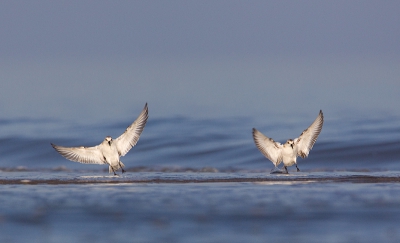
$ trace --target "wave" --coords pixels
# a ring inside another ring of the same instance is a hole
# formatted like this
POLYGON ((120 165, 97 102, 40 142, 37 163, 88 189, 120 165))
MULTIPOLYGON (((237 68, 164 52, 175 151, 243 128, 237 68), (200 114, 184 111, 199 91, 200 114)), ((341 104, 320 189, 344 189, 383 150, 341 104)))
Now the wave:
MULTIPOLYGON (((271 124, 263 126, 254 121, 244 118, 212 120, 198 120, 181 117, 150 120, 145 129, 137 145, 126 156, 121 158, 129 171, 135 172, 268 172, 274 167, 256 148, 251 136, 251 127, 257 127, 277 140, 283 142, 286 138, 280 139, 277 134, 297 136, 303 127, 290 124, 271 124)), ((400 170, 400 126, 398 122, 391 121, 375 120, 368 121, 333 123, 326 121, 322 132, 308 158, 304 159, 298 158, 299 168, 303 171, 367 171, 400 170)), ((96 171, 107 170, 107 166, 91 165, 84 165, 66 160, 53 150, 49 143, 54 143, 65 146, 95 146, 107 135, 117 136, 124 131, 125 125, 121 122, 104 126, 98 125, 93 126, 65 124, 59 121, 43 120, 25 120, 18 122, 33 131, 26 131, 19 129, 19 134, 10 134, 0 137, 0 167, 2 171, 37 171, 96 171), (48 127, 50 132, 44 132, 48 127)), ((1 125, 12 126, 12 121, 2 121, 1 125)))

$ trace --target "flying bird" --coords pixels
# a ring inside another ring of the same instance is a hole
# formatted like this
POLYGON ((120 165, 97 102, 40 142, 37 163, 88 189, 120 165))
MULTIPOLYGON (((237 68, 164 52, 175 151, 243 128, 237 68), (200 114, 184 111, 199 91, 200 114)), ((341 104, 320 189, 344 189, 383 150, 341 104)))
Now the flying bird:
POLYGON ((123 174, 126 171, 122 168, 125 166, 120 160, 120 156, 126 155, 131 148, 136 145, 148 119, 148 107, 146 103, 142 111, 138 117, 125 131, 122 135, 115 139, 110 136, 106 136, 102 143, 93 147, 65 147, 51 144, 54 149, 67 159, 73 161, 88 164, 107 164, 109 167, 109 173, 113 172, 116 176, 116 171, 121 168, 123 174))
POLYGON ((264 135, 260 132, 257 129, 253 128, 253 138, 255 143, 257 147, 265 157, 269 159, 275 166, 273 170, 283 161, 285 171, 288 173, 287 166, 295 165, 298 171, 300 171, 298 167, 296 162, 297 156, 301 156, 302 158, 306 158, 316 141, 322 129, 324 117, 321 109, 318 116, 315 120, 308 128, 304 130, 298 138, 292 139, 287 140, 283 145, 264 135))

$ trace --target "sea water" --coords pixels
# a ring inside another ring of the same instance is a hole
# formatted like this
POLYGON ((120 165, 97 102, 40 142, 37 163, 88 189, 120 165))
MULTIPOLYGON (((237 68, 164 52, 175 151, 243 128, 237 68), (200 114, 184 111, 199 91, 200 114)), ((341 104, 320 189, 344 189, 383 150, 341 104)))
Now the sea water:
POLYGON ((307 159, 298 158, 299 172, 289 166, 289 174, 269 174, 273 166, 255 147, 251 134, 253 127, 280 142, 297 136, 313 121, 269 122, 239 118, 208 120, 174 117, 150 119, 137 145, 122 160, 126 166, 126 173, 115 176, 108 174, 108 166, 79 164, 64 159, 51 147, 50 143, 66 146, 91 146, 99 144, 107 135, 118 137, 130 123, 121 121, 109 124, 74 124, 53 120, 37 120, 21 119, 1 121, 0 146, 0 241, 5 242, 75 242, 79 241, 114 242, 277 242, 399 242, 400 231, 397 225, 400 219, 400 119, 378 119, 326 120, 321 134, 307 159))

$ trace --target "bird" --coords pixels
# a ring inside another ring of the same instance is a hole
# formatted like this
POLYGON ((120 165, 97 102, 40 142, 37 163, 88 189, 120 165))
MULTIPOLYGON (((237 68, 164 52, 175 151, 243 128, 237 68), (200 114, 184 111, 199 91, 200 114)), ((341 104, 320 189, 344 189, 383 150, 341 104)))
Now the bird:
POLYGON ((322 129, 324 121, 324 118, 322 110, 320 110, 319 114, 312 124, 308 128, 304 130, 298 138, 292 139, 288 139, 283 145, 266 136, 256 129, 254 127, 252 131, 254 141, 256 146, 264 156, 270 160, 275 166, 270 173, 283 161, 283 167, 288 174, 287 166, 295 165, 298 172, 300 170, 297 165, 297 161, 296 160, 298 156, 304 158, 308 157, 310 151, 313 147, 322 129))
POLYGON ((111 136, 106 136, 102 143, 96 146, 90 147, 86 147, 82 146, 78 147, 65 147, 56 145, 51 142, 51 146, 64 157, 69 160, 86 164, 105 164, 109 166, 109 173, 113 173, 117 176, 116 171, 121 168, 122 173, 127 172, 122 168, 126 166, 120 161, 120 157, 126 155, 132 147, 136 145, 148 119, 148 107, 146 103, 143 109, 138 117, 131 125, 127 127, 124 133, 114 140, 111 136))

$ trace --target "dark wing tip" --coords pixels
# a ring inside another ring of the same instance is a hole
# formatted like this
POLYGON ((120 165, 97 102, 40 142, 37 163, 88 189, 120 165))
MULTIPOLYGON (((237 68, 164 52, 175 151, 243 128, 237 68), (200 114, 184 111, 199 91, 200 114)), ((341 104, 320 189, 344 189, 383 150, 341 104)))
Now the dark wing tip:
POLYGON ((143 129, 146 124, 149 116, 148 106, 146 101, 146 103, 144 109, 143 108, 145 116, 144 115, 144 120, 143 129))
POLYGON ((147 120, 149 116, 148 112, 149 114, 148 109, 148 105, 147 101, 143 109, 142 114, 144 110, 145 115, 145 119, 147 122, 147 120))
POLYGON ((324 122, 324 116, 322 111, 321 109, 319 115, 321 118, 321 128, 322 130, 322 126, 324 122))
POLYGON ((259 131, 257 129, 253 128, 252 129, 252 133, 254 141, 256 138, 256 133, 259 131))
POLYGON ((51 142, 51 146, 59 153, 61 153, 60 148, 60 146, 56 145, 52 143, 51 142))

